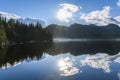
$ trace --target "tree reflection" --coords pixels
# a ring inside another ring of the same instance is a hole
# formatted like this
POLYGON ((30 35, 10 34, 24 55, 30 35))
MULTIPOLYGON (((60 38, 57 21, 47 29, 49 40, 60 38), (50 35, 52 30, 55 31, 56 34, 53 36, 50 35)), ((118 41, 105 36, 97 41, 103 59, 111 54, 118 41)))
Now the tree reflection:
POLYGON ((5 48, 1 49, 0 50, 0 68, 4 62, 7 52, 7 49, 5 48))
POLYGON ((32 44, 26 44, 22 45, 24 44, 9 46, 8 48, 0 49, 0 67, 2 68, 3 67, 7 67, 9 65, 13 66, 14 65, 17 63, 29 58, 32 59, 34 59, 36 56, 36 60, 37 58, 38 60, 42 58, 41 57, 44 51, 45 53, 46 51, 52 44, 53 43, 40 43, 36 44, 38 43, 34 43, 32 44))

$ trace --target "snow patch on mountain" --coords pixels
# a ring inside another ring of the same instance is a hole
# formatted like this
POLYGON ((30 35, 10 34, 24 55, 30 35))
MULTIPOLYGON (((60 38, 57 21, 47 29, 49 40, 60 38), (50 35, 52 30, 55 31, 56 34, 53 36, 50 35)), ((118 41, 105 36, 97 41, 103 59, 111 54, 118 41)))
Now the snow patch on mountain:
POLYGON ((44 27, 46 24, 47 23, 43 20, 32 18, 27 17, 29 18, 21 18, 20 16, 13 14, 4 12, 0 12, 0 16, 3 18, 6 18, 6 20, 12 19, 17 20, 23 23, 30 24, 30 23, 35 24, 38 22, 39 23, 44 27))
POLYGON ((14 14, 7 13, 3 12, 0 12, 0 16, 3 18, 5 18, 9 20, 10 19, 19 19, 21 17, 14 14))
POLYGON ((35 24, 38 22, 39 23, 43 26, 47 25, 46 24, 46 22, 42 20, 38 19, 28 18, 21 18, 17 20, 23 23, 30 24, 30 23, 35 24))

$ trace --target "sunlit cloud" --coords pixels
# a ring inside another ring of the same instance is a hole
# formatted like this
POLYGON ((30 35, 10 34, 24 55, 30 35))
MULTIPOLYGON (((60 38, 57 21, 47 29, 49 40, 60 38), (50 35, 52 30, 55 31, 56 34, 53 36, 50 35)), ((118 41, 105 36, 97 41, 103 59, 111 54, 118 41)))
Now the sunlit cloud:
POLYGON ((115 19, 120 22, 120 16, 118 16, 113 19, 115 19))
POLYGON ((111 24, 112 23, 120 26, 120 16, 112 17, 111 18, 110 13, 111 7, 109 6, 105 6, 102 10, 98 10, 94 11, 91 12, 86 14, 87 13, 80 13, 80 20, 82 20, 86 22, 84 23, 91 24, 95 24, 100 26, 105 25, 111 24))
POLYGON ((116 20, 118 25, 120 26, 120 16, 116 16, 114 19, 116 20))
POLYGON ((104 10, 99 10, 93 11, 87 14, 83 13, 81 14, 80 19, 85 21, 86 23, 93 24, 103 25, 107 25, 110 21, 111 16, 110 15, 110 11, 111 7, 110 6, 106 6, 102 9, 104 10))
MULTIPOLYGON (((61 8, 57 11, 56 16, 57 19, 62 22, 68 23, 72 21, 74 21, 74 15, 79 9, 79 7, 75 5, 66 3, 62 4, 60 4, 60 6, 61 8)), ((82 8, 81 6, 80 9, 82 8)))
POLYGON ((120 8, 120 0, 118 0, 117 4, 120 8))
POLYGON ((69 57, 64 57, 66 58, 60 59, 60 61, 58 63, 59 70, 61 71, 61 76, 69 76, 79 73, 79 69, 78 68, 74 66, 74 59, 73 59, 69 57))

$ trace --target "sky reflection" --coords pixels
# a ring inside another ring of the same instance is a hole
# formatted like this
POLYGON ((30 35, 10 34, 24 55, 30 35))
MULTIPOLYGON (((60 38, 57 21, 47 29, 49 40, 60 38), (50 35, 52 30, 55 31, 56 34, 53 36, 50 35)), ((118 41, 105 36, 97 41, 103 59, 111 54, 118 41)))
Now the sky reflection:
POLYGON ((80 60, 80 62, 82 65, 83 66, 89 66, 93 68, 99 69, 103 69, 106 73, 110 73, 111 72, 111 68, 110 67, 112 62, 115 62, 120 63, 120 53, 117 54, 112 56, 109 55, 104 53, 97 53, 99 54, 92 55, 88 55, 82 60, 80 60))
POLYGON ((118 76, 119 80, 120 80, 120 73, 119 71, 118 76))
POLYGON ((110 68, 110 64, 111 60, 110 62, 110 56, 107 54, 99 54, 101 53, 94 55, 88 55, 82 60, 80 60, 80 62, 82 65, 83 66, 89 66, 93 68, 100 69, 100 68, 104 70, 106 73, 110 73, 111 72, 110 68))
POLYGON ((79 73, 79 68, 75 67, 75 60, 74 59, 69 57, 67 57, 60 59, 60 61, 58 63, 59 69, 61 72, 61 76, 69 76, 79 73))
POLYGON ((120 80, 120 53, 113 55, 109 55, 105 53, 99 53, 91 55, 89 54, 85 54, 77 56, 72 55, 69 53, 61 54, 57 55, 53 55, 55 56, 45 53, 44 53, 41 58, 42 59, 38 60, 36 58, 32 58, 35 60, 30 60, 32 59, 28 58, 22 62, 18 65, 11 67, 7 69, 0 70, 0 80, 23 80, 25 77, 27 80, 31 80, 31 79, 31 77, 35 79, 32 79, 33 80, 52 80, 56 79, 65 80, 79 80, 81 77, 81 80, 89 80, 87 79, 96 80, 120 80), (11 76, 14 74, 14 77, 11 76), (18 73, 20 74, 15 74, 18 73), (4 71, 4 75, 3 73, 4 71))

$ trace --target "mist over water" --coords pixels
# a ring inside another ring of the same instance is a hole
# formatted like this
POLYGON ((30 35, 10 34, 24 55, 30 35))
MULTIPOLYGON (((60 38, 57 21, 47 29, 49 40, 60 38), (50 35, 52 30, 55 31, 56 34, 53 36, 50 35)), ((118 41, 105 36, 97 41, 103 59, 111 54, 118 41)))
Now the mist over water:
POLYGON ((120 41, 120 38, 112 39, 77 39, 65 38, 54 38, 53 41, 56 42, 75 42, 88 41, 120 41))

